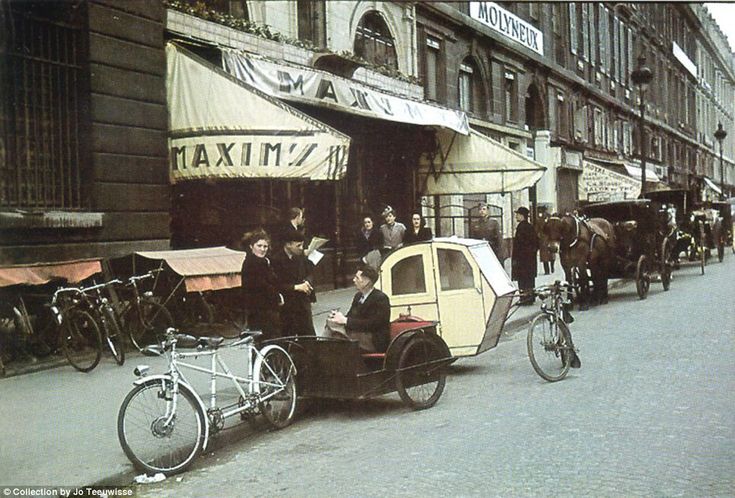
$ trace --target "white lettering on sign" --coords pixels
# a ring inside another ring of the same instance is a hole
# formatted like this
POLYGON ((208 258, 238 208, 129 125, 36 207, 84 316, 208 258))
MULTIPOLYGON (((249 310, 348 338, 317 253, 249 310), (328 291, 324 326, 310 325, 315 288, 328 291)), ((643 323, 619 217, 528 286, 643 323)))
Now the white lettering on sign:
POLYGON ((472 1, 470 4, 470 16, 488 26, 507 37, 517 42, 543 56, 543 33, 528 23, 511 13, 501 7, 494 2, 478 1, 472 1))

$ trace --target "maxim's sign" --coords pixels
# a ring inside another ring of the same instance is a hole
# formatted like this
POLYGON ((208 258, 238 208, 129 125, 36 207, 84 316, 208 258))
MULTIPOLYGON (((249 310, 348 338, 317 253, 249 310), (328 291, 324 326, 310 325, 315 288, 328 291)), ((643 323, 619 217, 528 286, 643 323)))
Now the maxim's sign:
POLYGON ((493 2, 484 2, 472 1, 470 4, 470 16, 498 32, 543 56, 543 33, 528 23, 493 2))

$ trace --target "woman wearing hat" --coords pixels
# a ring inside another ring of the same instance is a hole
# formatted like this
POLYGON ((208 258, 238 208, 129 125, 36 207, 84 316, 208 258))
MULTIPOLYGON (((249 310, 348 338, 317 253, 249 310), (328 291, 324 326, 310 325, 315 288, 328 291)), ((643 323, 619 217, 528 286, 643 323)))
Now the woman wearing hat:
POLYGON ((520 305, 528 305, 533 304, 534 300, 533 290, 535 283, 535 278, 537 271, 537 258, 536 254, 538 247, 538 240, 534 228, 528 221, 529 211, 526 207, 520 207, 515 211, 517 224, 515 236, 513 240, 512 253, 512 262, 511 273, 512 279, 518 282, 518 286, 521 293, 520 305))

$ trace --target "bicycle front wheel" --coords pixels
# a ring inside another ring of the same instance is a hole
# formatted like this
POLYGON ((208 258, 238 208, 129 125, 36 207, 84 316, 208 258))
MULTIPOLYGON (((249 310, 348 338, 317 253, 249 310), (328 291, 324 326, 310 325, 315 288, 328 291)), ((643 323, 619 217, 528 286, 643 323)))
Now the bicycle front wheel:
POLYGON ((167 308, 156 302, 148 300, 141 300, 139 305, 132 303, 127 312, 125 321, 131 342, 137 349, 141 350, 150 343, 159 343, 164 339, 166 329, 173 326, 173 319, 167 308))
POLYGON ((61 328, 61 337, 62 349, 66 358, 75 369, 84 372, 88 372, 95 368, 100 361, 102 350, 102 345, 99 327, 91 315, 85 311, 74 310, 64 316, 65 323, 61 328))
POLYGON ((569 371, 571 360, 570 348, 568 339, 569 332, 565 322, 559 321, 556 327, 553 319, 547 315, 539 315, 531 322, 527 338, 527 348, 530 361, 536 373, 546 380, 552 382, 563 379, 569 371))
POLYGON ((123 340, 121 330, 114 312, 110 307, 104 307, 101 311, 104 315, 104 319, 103 323, 106 343, 115 360, 118 365, 123 365, 125 358, 125 353, 123 340))
POLYGON ((261 412, 272 427, 279 429, 286 427, 291 423, 295 412, 297 398, 295 380, 295 368, 291 359, 286 352, 280 349, 269 349, 264 355, 260 364, 258 382, 260 403, 259 407, 261 412))
POLYGON ((136 468, 151 475, 160 472, 168 476, 184 471, 201 452, 204 444, 206 417, 195 397, 187 388, 179 385, 179 396, 174 398, 172 382, 168 380, 158 379, 148 381, 134 387, 124 400, 119 411, 117 425, 119 441, 126 455, 136 468))

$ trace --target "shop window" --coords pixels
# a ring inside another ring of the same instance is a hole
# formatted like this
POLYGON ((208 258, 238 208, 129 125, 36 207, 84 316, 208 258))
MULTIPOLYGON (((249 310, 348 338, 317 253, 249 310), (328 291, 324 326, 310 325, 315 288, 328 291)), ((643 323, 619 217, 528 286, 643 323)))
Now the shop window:
POLYGON ((34 3, 12 2, 5 5, 0 21, 5 38, 4 43, 5 74, 0 83, 0 114, 4 119, 0 121, 0 152, 5 156, 0 163, 0 208, 53 209, 75 209, 87 207, 83 194, 82 165, 86 163, 81 132, 87 125, 87 118, 84 112, 88 107, 83 90, 85 86, 86 49, 83 29, 86 13, 79 3, 34 3))
POLYGON ((441 64, 440 58, 441 50, 441 44, 439 40, 433 37, 427 36, 424 48, 424 66, 422 75, 424 83, 425 98, 430 100, 439 101, 439 72, 441 64))
POLYGON ((470 288, 474 288, 474 280, 472 268, 469 262, 465 256, 461 251, 448 249, 438 249, 437 252, 441 289, 444 291, 470 288))
POLYGON ((394 69, 398 69, 397 59, 394 41, 386 24, 378 12, 373 11, 364 15, 359 24, 357 29, 355 41, 355 54, 374 64, 387 66, 394 69))
POLYGON ((326 26, 325 22, 326 18, 325 4, 324 0, 297 0, 298 36, 300 40, 308 41, 318 47, 324 47, 326 44, 326 26))
POLYGON ((518 99, 517 92, 517 83, 515 74, 511 72, 506 71, 504 81, 505 105, 505 116, 506 122, 517 122, 518 117, 517 104, 518 99))
POLYGON ((392 267, 391 272, 392 295, 400 295, 426 293, 426 284, 424 274, 423 256, 419 255, 415 255, 404 259, 392 267))

